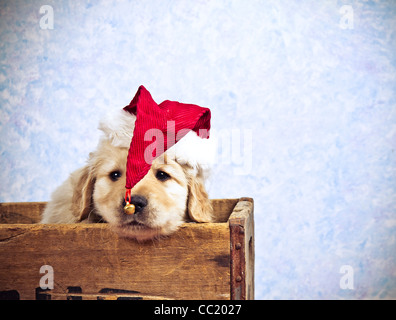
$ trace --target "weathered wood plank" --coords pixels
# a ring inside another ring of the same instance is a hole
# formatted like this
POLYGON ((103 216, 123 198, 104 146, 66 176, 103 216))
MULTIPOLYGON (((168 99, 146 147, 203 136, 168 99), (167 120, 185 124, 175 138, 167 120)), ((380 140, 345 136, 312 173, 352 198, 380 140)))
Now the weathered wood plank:
MULTIPOLYGON (((0 291, 17 290, 21 299, 35 299, 40 279, 43 275, 39 273, 40 267, 47 264, 53 267, 55 287, 51 292, 53 297, 66 295, 70 287, 80 288, 82 294, 94 295, 105 298, 106 294, 98 294, 102 289, 126 290, 136 292, 135 298, 145 298, 150 297, 180 299, 230 299, 230 246, 228 223, 213 224, 184 224, 179 231, 167 238, 156 241, 141 243, 131 240, 120 238, 105 224, 38 225, 26 225, 20 224, 0 225, 0 291)), ((113 292, 108 296, 116 296, 113 292)))
POLYGON ((211 201, 214 213, 215 221, 216 222, 227 222, 233 210, 237 203, 238 203, 239 199, 212 199, 211 201))
MULTIPOLYGON (((8 224, 12 223, 27 224, 37 223, 41 220, 41 215, 47 203, 45 202, 14 202, 12 203, 0 203, 0 224, 8 224)), ((227 222, 228 219, 239 199, 213 199, 211 201, 214 211, 215 222, 227 222)))
POLYGON ((253 199, 249 198, 241 198, 237 205, 235 207, 229 219, 231 248, 230 253, 230 266, 231 274, 230 278, 231 284, 231 299, 236 300, 247 300, 254 299, 254 261, 255 257, 254 242, 254 221, 253 210, 254 208, 253 199))
POLYGON ((41 214, 45 207, 46 202, 11 202, 9 203, 0 203, 0 224, 20 223, 25 224, 30 224, 40 222, 41 214))

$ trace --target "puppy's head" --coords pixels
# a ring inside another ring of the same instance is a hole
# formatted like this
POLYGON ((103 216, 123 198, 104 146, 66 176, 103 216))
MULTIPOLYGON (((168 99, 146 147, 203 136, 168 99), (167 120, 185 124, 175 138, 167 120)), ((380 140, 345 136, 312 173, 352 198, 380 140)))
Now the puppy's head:
POLYGON ((199 222, 208 222, 212 221, 212 208, 203 184, 203 177, 200 169, 193 168, 185 164, 181 165, 175 160, 164 155, 154 160, 150 170, 143 179, 136 184, 131 193, 131 202, 135 205, 136 211, 134 215, 129 215, 121 214, 116 228, 119 233, 128 237, 133 237, 139 240, 144 240, 157 237, 163 235, 168 235, 175 231, 184 222, 188 220, 199 222))
POLYGON ((98 220, 108 222, 113 224, 117 222, 115 208, 119 208, 121 194, 125 188, 125 181, 126 159, 128 152, 128 148, 116 147, 107 140, 102 140, 99 144, 97 150, 89 154, 88 164, 80 170, 73 192, 72 207, 72 211, 79 221, 94 222, 98 220))
POLYGON ((135 206, 135 214, 129 215, 124 213, 124 206, 126 162, 128 148, 117 147, 104 140, 99 146, 98 150, 90 155, 89 165, 85 168, 86 173, 81 176, 80 188, 76 193, 75 203, 80 203, 78 213, 81 220, 89 218, 89 214, 93 213, 101 217, 113 227, 119 235, 142 241, 168 235, 177 230, 184 221, 208 222, 212 221, 212 208, 204 187, 204 181, 202 169, 197 166, 192 167, 187 164, 181 164, 165 154, 153 161, 151 168, 144 178, 131 190, 131 201, 135 206))

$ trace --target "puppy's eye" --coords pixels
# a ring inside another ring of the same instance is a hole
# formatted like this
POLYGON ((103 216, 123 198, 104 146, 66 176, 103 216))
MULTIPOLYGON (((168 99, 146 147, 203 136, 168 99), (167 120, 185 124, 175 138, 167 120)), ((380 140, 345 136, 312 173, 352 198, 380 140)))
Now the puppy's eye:
POLYGON ((163 171, 159 170, 156 174, 156 178, 161 181, 165 181, 171 178, 171 176, 167 173, 163 171))
POLYGON ((112 181, 114 181, 114 182, 118 180, 121 176, 122 175, 120 171, 114 171, 110 173, 109 176, 112 181))

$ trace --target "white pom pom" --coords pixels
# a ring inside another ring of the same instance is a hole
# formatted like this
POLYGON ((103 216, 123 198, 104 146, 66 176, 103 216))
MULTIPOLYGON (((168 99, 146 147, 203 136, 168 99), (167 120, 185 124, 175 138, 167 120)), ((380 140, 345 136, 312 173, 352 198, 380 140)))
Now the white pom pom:
POLYGON ((194 131, 190 131, 178 142, 176 144, 166 151, 167 155, 175 159, 178 163, 183 164, 187 164, 195 168, 195 167, 208 168, 214 164, 216 153, 216 145, 212 138, 206 139, 200 138, 194 131))

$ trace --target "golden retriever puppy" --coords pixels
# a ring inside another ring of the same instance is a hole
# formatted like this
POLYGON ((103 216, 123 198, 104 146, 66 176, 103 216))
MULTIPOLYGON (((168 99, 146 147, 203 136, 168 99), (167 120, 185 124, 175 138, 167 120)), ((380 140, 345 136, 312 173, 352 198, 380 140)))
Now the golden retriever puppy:
MULTIPOLYGON (((182 223, 187 221, 204 222, 212 222, 212 208, 204 184, 204 171, 200 165, 181 161, 169 150, 153 161, 150 171, 131 191, 131 203, 135 204, 136 212, 132 216, 124 213, 124 207, 126 162, 128 151, 126 144, 115 142, 114 137, 107 132, 106 137, 101 140, 96 151, 90 153, 87 165, 72 173, 69 178, 53 193, 51 201, 47 205, 43 213, 41 223, 48 223, 107 222, 120 236, 132 238, 142 241, 168 235, 177 230, 182 223)), ((106 134, 106 128, 101 128, 106 134)), ((130 141, 130 136, 125 141, 130 141)))

